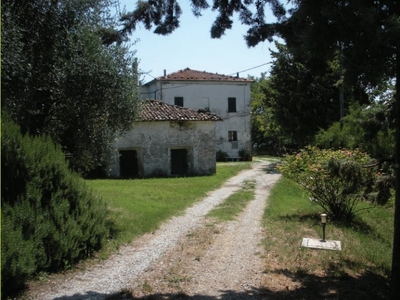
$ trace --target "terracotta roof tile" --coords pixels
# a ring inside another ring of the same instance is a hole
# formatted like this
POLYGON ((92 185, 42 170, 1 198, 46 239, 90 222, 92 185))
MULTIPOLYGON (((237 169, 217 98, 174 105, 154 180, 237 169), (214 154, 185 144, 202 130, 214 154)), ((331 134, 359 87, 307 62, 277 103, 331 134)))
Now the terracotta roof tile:
POLYGON ((200 111, 196 111, 186 108, 174 105, 170 105, 160 101, 152 100, 146 100, 142 101, 142 105, 141 110, 139 114, 138 121, 222 121, 222 118, 218 115, 207 112, 200 111))
POLYGON ((188 68, 169 74, 165 76, 158 77, 157 80, 167 81, 204 81, 237 82, 253 82, 253 80, 242 78, 235 76, 222 75, 215 73, 211 73, 203 71, 192 70, 188 68))

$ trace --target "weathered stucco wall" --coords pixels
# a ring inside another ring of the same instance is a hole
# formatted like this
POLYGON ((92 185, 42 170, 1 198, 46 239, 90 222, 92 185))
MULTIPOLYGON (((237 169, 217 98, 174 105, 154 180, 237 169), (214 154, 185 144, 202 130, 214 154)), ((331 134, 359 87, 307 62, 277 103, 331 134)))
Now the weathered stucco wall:
POLYGON ((251 111, 250 104, 251 98, 250 87, 250 83, 236 82, 214 82, 182 81, 160 82, 155 81, 141 89, 145 98, 157 99, 173 105, 175 97, 183 97, 184 101, 183 106, 195 110, 208 108, 212 112, 222 117, 223 122, 217 122, 216 127, 216 149, 226 152, 232 156, 237 156, 239 150, 245 149, 251 153, 251 111), (236 97, 236 112, 228 112, 228 97, 236 97), (237 131, 237 142, 233 143, 228 140, 228 131, 237 131))
POLYGON ((161 121, 155 122, 141 122, 135 123, 133 130, 122 136, 116 141, 115 146, 116 150, 111 172, 112 177, 120 177, 119 150, 137 150, 139 169, 138 177, 163 176, 167 176, 171 175, 171 149, 187 149, 187 171, 188 175, 208 175, 216 173, 216 156, 215 147, 216 143, 215 132, 215 121, 177 122, 161 121))

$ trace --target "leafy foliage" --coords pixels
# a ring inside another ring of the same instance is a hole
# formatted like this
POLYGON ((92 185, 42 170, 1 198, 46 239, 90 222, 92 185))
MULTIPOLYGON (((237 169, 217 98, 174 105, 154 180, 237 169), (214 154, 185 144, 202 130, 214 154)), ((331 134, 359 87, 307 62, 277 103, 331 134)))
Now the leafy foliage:
POLYGON ((338 90, 335 86, 338 78, 338 74, 335 68, 335 58, 332 56, 332 63, 324 69, 320 69, 318 73, 314 72, 308 68, 305 62, 310 58, 304 54, 300 55, 293 52, 293 50, 281 44, 275 43, 279 51, 271 53, 274 61, 271 71, 271 89, 275 92, 269 97, 270 101, 269 105, 273 108, 275 120, 285 135, 295 142, 299 147, 303 147, 311 142, 316 132, 321 128, 327 128, 333 121, 338 119, 339 113, 339 105, 337 104, 338 90))
POLYGON ((91 255, 95 251, 101 248, 108 235, 108 231, 105 225, 107 209, 104 203, 87 188, 80 176, 70 171, 60 147, 54 144, 49 137, 32 137, 28 135, 22 136, 20 132, 20 128, 6 117, 2 119, 1 188, 2 264, 2 292, 4 297, 22 287, 28 277, 41 271, 56 271, 61 269, 91 255))
POLYGON ((367 152, 373 157, 379 159, 389 159, 393 157, 394 149, 394 127, 389 116, 391 106, 377 103, 374 103, 368 106, 353 105, 348 115, 344 117, 341 123, 337 122, 333 124, 328 130, 322 130, 316 135, 315 140, 317 146, 325 148, 335 148, 360 149, 367 152))
POLYGON ((271 80, 262 73, 260 78, 251 78, 255 81, 251 86, 251 108, 252 116, 251 120, 252 132, 252 142, 256 147, 256 152, 264 152, 273 155, 279 155, 281 152, 281 147, 290 143, 290 137, 285 136, 280 127, 277 123, 274 117, 274 111, 271 105, 272 100, 275 96, 275 92, 271 86, 271 80))
POLYGON ((357 204, 361 201, 369 201, 376 204, 385 204, 388 200, 390 196, 390 184, 383 184, 385 176, 372 167, 367 166, 372 164, 371 158, 366 153, 356 150, 321 150, 314 147, 308 147, 297 154, 286 156, 283 163, 279 168, 283 175, 293 180, 305 189, 310 195, 312 200, 326 211, 332 219, 344 219, 351 220, 354 216, 357 210, 357 204))
POLYGON ((106 172, 109 159, 110 146, 116 132, 128 129, 134 118, 135 104, 139 97, 137 92, 138 88, 136 65, 133 55, 125 45, 103 43, 105 38, 104 29, 116 27, 115 20, 109 13, 108 0, 76 0, 72 1, 62 0, 50 1, 32 0, 26 1, 4 0, 2 4, 2 106, 21 127, 24 133, 29 133, 33 135, 48 134, 56 142, 61 144, 63 150, 69 157, 73 168, 85 174, 96 168, 106 172))
MULTIPOLYGON (((234 14, 238 14, 240 21, 244 24, 250 26, 247 36, 248 44, 254 43, 254 36, 258 34, 258 29, 266 24, 266 17, 265 6, 268 5, 276 17, 280 20, 285 15, 286 11, 284 7, 279 0, 262 0, 254 1, 243 0, 224 1, 216 0, 210 5, 207 0, 191 0, 192 12, 196 17, 201 16, 201 11, 210 8, 219 13, 211 26, 210 32, 212 38, 219 38, 224 35, 225 31, 231 29, 233 23, 232 19, 234 14)), ((136 7, 133 11, 125 14, 121 19, 123 26, 122 35, 126 35, 131 33, 135 30, 138 23, 143 23, 146 29, 150 30, 154 24, 155 28, 154 33, 165 35, 169 34, 179 27, 179 21, 182 11, 178 0, 169 0, 147 1, 142 0, 137 2, 136 7)))
POLYGON ((335 0, 321 1, 303 0, 301 1, 294 1, 295 5, 291 12, 291 16, 279 29, 280 34, 285 40, 289 48, 295 48, 300 52, 312 53, 312 60, 308 61, 309 66, 318 69, 326 64, 327 59, 333 56, 335 52, 340 51, 344 75, 343 79, 346 85, 352 86, 373 87, 379 85, 383 79, 392 78, 395 65, 393 58, 400 33, 398 21, 398 3, 391 1, 352 1, 344 2, 335 0))
POLYGON ((327 129, 334 121, 339 119, 339 108, 338 99, 339 91, 336 86, 339 76, 337 68, 337 58, 333 57, 331 62, 325 69, 314 72, 308 68, 305 62, 310 58, 306 55, 297 53, 282 44, 276 43, 277 51, 272 53, 274 59, 271 70, 271 74, 269 78, 262 77, 252 85, 252 107, 253 133, 257 143, 267 143, 278 149, 288 144, 300 148, 310 143, 313 139, 315 134, 322 128, 327 129))

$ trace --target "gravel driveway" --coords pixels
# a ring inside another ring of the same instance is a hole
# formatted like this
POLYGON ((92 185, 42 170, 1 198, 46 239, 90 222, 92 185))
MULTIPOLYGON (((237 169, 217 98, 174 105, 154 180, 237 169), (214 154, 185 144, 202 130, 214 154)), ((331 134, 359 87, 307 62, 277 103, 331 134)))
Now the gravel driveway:
POLYGON ((262 279, 262 256, 263 250, 260 245, 263 230, 260 223, 270 188, 280 178, 280 174, 266 173, 269 162, 254 162, 251 170, 246 170, 231 178, 219 189, 209 193, 207 197, 190 208, 181 216, 174 217, 162 225, 160 229, 152 234, 148 234, 121 248, 119 252, 100 264, 95 265, 84 271, 65 277, 52 279, 36 288, 26 295, 26 299, 86 300, 91 299, 104 299, 124 291, 121 295, 111 299, 128 299, 127 295, 142 297, 151 295, 157 299, 165 299, 190 297, 192 299, 215 299, 222 298, 227 299, 257 297, 254 293, 262 279), (205 215, 227 197, 240 189, 245 181, 255 181, 255 197, 236 220, 211 226, 205 215))

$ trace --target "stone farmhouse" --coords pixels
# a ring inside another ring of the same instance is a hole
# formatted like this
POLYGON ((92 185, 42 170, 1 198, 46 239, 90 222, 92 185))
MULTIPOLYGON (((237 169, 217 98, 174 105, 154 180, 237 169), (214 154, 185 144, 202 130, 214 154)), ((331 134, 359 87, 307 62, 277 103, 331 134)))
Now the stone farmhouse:
POLYGON ((239 151, 244 150, 251 154, 251 131, 250 86, 253 81, 249 79, 241 78, 238 76, 229 76, 194 70, 188 68, 170 74, 168 74, 164 70, 164 76, 159 77, 143 85, 141 91, 142 95, 142 99, 154 99, 170 105, 175 105, 191 109, 197 111, 210 112, 222 117, 223 122, 217 122, 216 127, 216 146, 215 151, 220 150, 227 153, 231 158, 235 158, 239 157, 239 151))
POLYGON ((114 146, 116 150, 110 176, 115 177, 129 178, 140 177, 196 175, 210 175, 216 173, 216 123, 222 123, 222 118, 207 111, 198 111, 154 100, 141 101, 141 106, 138 117, 131 131, 119 137, 114 146))

